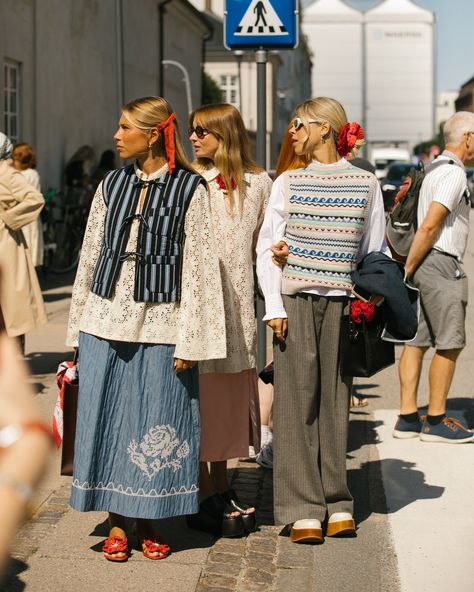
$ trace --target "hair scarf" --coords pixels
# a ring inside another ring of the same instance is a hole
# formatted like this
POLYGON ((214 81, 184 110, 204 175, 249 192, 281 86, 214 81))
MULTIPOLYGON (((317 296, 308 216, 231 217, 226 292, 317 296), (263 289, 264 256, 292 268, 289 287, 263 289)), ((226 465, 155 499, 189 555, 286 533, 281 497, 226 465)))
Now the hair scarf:
POLYGON ((358 140, 363 140, 365 135, 364 130, 357 122, 347 122, 342 128, 338 136, 337 151, 340 155, 340 156, 344 157, 352 151, 358 140))
POLYGON ((0 132, 0 160, 5 160, 10 158, 12 153, 13 147, 13 146, 10 140, 4 133, 0 132))
POLYGON ((176 114, 172 113, 166 120, 157 125, 157 129, 159 132, 163 132, 164 136, 165 148, 168 166, 170 174, 172 174, 176 166, 175 163, 175 155, 176 151, 175 142, 175 127, 174 122, 176 119, 176 114))

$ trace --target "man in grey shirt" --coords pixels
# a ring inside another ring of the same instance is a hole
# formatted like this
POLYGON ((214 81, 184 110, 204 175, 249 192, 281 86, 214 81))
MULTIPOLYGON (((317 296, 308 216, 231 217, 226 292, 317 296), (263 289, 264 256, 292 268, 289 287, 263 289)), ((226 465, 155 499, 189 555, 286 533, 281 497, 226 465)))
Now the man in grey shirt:
POLYGON ((406 275, 420 291, 421 315, 417 337, 404 347, 399 366, 401 393, 400 415, 393 431, 394 437, 401 438, 419 437, 423 441, 439 441, 453 443, 462 443, 474 441, 474 434, 455 419, 446 416, 446 402, 454 373, 457 359, 465 345, 465 319, 468 291, 467 278, 461 266, 468 238, 470 205, 464 164, 474 159, 474 113, 458 112, 447 121, 443 129, 446 148, 438 158, 446 161, 445 165, 437 167, 427 174, 421 187, 418 208, 418 230, 414 238, 405 266, 406 275), (424 355, 429 348, 434 347, 435 351, 430 368, 430 388, 428 414, 425 419, 418 415, 417 393, 424 355))

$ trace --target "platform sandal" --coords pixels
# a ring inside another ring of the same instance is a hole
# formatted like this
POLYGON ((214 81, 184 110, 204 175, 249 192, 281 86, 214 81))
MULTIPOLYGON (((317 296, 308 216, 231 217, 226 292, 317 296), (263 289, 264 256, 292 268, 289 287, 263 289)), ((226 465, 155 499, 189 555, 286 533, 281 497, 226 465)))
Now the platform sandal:
POLYGON ((237 511, 226 501, 222 495, 215 493, 201 502, 198 514, 188 515, 186 519, 188 527, 194 529, 210 533, 217 537, 230 538, 241 537, 245 535, 245 530, 241 513, 237 516, 230 515, 237 511))
POLYGON ((227 491, 221 494, 228 504, 236 511, 240 512, 245 531, 248 534, 256 531, 257 526, 256 523, 256 511, 248 512, 248 510, 254 507, 241 501, 238 496, 234 489, 228 489, 227 491))

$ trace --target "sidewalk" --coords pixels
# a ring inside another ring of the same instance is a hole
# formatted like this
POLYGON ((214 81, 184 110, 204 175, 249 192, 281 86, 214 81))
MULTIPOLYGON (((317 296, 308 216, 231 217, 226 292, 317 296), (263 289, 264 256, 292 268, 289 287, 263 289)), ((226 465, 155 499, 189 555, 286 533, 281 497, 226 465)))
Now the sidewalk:
MULTIPOLYGON (((357 500, 356 517, 359 527, 357 539, 326 540, 322 546, 294 545, 287 538, 278 536, 281 528, 272 526, 272 471, 261 468, 254 463, 239 462, 232 471, 232 484, 243 500, 257 506, 260 530, 245 539, 219 539, 188 529, 183 518, 159 521, 158 529, 174 552, 167 560, 154 562, 144 558, 132 536, 133 553, 127 564, 119 565, 104 561, 101 551, 102 540, 107 536, 106 514, 102 513, 78 513, 68 507, 70 478, 59 476, 59 452, 55 450, 48 471, 35 499, 33 519, 20 531, 13 545, 9 581, 1 588, 1 592, 43 592, 50 589, 60 592, 75 592, 80 589, 107 589, 111 585, 119 592, 134 588, 141 591, 158 589, 162 592, 287 592, 306 590, 349 592, 361 588, 368 592, 397 592, 397 565, 386 514, 384 493, 379 472, 370 413, 366 410, 353 415, 348 461, 351 487, 357 500)), ((57 393, 54 376, 58 363, 71 355, 64 342, 71 287, 66 278, 59 278, 65 285, 48 286, 45 295, 50 324, 27 337, 26 348, 44 417, 49 422, 57 393)))

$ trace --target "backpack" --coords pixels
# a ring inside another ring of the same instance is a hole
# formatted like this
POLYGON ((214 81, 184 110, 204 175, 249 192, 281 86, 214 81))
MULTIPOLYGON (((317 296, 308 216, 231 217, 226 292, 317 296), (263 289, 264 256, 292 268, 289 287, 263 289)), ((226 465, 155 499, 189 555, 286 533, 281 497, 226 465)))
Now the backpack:
POLYGON ((425 168, 421 161, 418 168, 414 168, 407 174, 401 187, 395 198, 394 205, 388 215, 386 234, 387 243, 394 259, 400 261, 405 262, 418 226, 417 215, 419 196, 422 184, 427 174, 442 165, 449 164, 459 166, 454 160, 450 159, 449 161, 444 160, 436 161, 430 164, 425 168))

